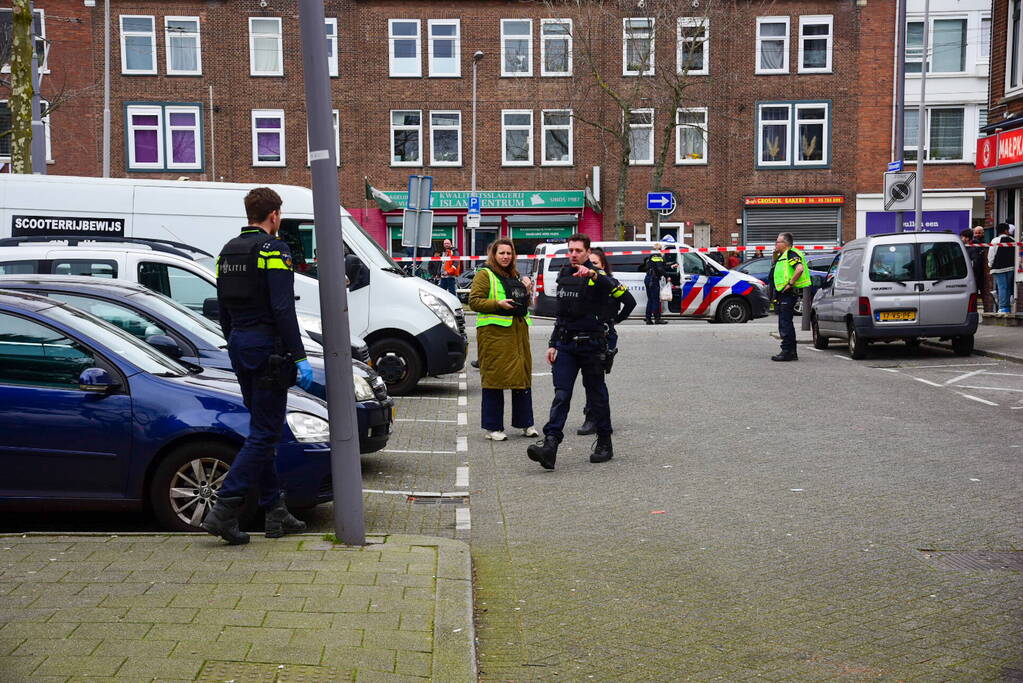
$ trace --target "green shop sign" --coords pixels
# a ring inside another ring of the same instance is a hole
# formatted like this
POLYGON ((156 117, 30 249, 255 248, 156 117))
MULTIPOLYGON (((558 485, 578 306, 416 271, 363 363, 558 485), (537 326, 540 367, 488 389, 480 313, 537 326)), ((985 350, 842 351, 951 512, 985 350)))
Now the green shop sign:
MULTIPOLYGON (((431 239, 436 240, 453 239, 454 235, 454 226, 433 226, 432 231, 431 239)), ((390 231, 392 240, 400 240, 402 236, 402 227, 391 227, 390 231)))
MULTIPOLYGON (((576 209, 584 207, 584 191, 566 190, 562 191, 478 191, 483 209, 576 209)), ((438 191, 434 190, 431 196, 433 209, 458 209, 467 210, 470 191, 438 191)), ((401 208, 405 208, 407 201, 407 192, 384 192, 391 200, 401 208)))
POLYGON ((574 233, 574 228, 568 227, 516 227, 512 229, 512 239, 566 239, 574 233))

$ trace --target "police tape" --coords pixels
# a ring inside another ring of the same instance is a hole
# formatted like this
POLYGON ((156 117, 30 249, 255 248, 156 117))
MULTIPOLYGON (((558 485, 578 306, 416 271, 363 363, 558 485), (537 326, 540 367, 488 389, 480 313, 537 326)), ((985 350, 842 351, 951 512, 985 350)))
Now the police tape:
MULTIPOLYGON (((748 252, 762 253, 769 251, 773 253, 774 245, 752 245, 747 246, 697 248, 693 247, 680 247, 676 249, 648 250, 605 250, 606 256, 639 255, 646 255, 656 253, 668 254, 677 253, 715 253, 748 252)), ((488 255, 459 255, 450 256, 393 257, 394 262, 419 262, 484 261, 488 259, 488 255)), ((794 245, 794 248, 804 251, 832 251, 837 252, 841 250, 842 246, 816 245, 794 245)), ((515 258, 532 260, 543 259, 564 258, 566 253, 552 254, 520 254, 515 258)), ((1023 247, 1023 242, 1007 242, 1003 243, 982 243, 965 245, 969 247, 1023 247)))

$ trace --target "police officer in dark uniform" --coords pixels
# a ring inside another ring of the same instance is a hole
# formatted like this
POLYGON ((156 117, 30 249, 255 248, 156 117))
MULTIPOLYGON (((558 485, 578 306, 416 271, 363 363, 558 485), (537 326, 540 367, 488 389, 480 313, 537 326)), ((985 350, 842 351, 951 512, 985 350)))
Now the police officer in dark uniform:
POLYGON ((608 397, 604 380, 607 349, 606 329, 602 317, 607 298, 611 298, 616 286, 611 279, 601 273, 590 261, 590 238, 582 234, 575 234, 568 238, 569 263, 560 269, 557 280, 557 316, 546 357, 552 368, 555 396, 551 406, 549 420, 543 429, 544 440, 526 448, 528 457, 546 469, 554 469, 558 446, 562 440, 576 377, 581 371, 587 400, 597 436, 590 458, 591 463, 604 463, 614 457, 611 438, 612 430, 608 397))
POLYGON ((285 422, 288 388, 297 382, 305 389, 313 384, 312 368, 306 358, 296 314, 291 253, 286 243, 276 238, 281 224, 281 197, 271 188, 261 187, 250 191, 244 200, 249 224, 223 248, 217 261, 217 282, 220 318, 232 365, 240 384, 245 405, 250 411, 250 432, 237 455, 218 493, 216 504, 202 523, 203 528, 233 545, 247 543, 250 537, 239 529, 239 516, 246 494, 253 490, 258 493, 260 505, 266 509, 265 530, 267 538, 303 531, 306 525, 288 512, 279 484, 274 462, 277 444, 285 422))
POLYGON ((647 298, 645 316, 646 325, 660 324, 668 324, 662 318, 662 310, 660 296, 661 280, 669 276, 669 269, 661 252, 662 246, 659 242, 654 245, 655 252, 646 258, 640 269, 646 273, 644 280, 647 298))
MULTIPOLYGON (((617 351, 618 336, 615 325, 628 318, 636 306, 637 302, 631 292, 614 277, 612 265, 603 249, 595 246, 591 251, 591 259, 595 264, 599 273, 608 277, 614 286, 610 297, 605 300, 601 316, 607 332, 607 359, 605 363, 605 374, 609 374, 617 351)), ((596 433, 595 422, 590 418, 591 410, 588 404, 584 407, 584 424, 577 431, 577 435, 590 435, 596 433)), ((603 386, 606 394, 606 381, 603 386)))

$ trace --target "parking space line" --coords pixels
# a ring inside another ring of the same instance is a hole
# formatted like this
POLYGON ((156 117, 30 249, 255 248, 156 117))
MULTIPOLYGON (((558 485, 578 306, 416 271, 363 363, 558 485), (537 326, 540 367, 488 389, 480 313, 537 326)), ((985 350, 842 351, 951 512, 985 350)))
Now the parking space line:
POLYGON ((467 426, 467 413, 463 412, 458 412, 457 423, 460 426, 467 426))
POLYGON ((397 396, 392 398, 396 400, 438 400, 453 401, 460 400, 453 397, 443 397, 421 396, 397 396))
POLYGON ((399 490, 362 489, 363 493, 407 496, 416 497, 464 498, 470 494, 466 491, 442 492, 399 490))
POLYGON ((456 488, 468 488, 469 482, 469 470, 468 466, 461 466, 456 468, 456 480, 455 484, 456 488))
POLYGON ((899 370, 891 368, 877 368, 880 370, 896 374, 899 374, 899 370))
MULTIPOLYGON (((467 396, 463 395, 458 397, 457 401, 459 406, 467 406, 467 396)), ((453 400, 455 399, 450 399, 453 400)))
POLYGON ((962 374, 950 379, 945 382, 946 385, 953 384, 961 380, 981 374, 985 372, 985 370, 977 370, 975 371, 969 372, 962 374))
POLYGON ((465 452, 468 450, 467 443, 467 436, 458 436, 456 439, 456 452, 465 452))
POLYGON ((456 530, 471 530, 471 515, 469 507, 456 507, 455 514, 456 524, 455 526, 456 530))
POLYGON ((1023 393, 1023 389, 1012 388, 1008 388, 985 386, 959 385, 960 388, 979 390, 1002 391, 1023 393))
POLYGON ((990 401, 968 394, 956 391, 955 393, 963 397, 986 405, 993 406, 997 407, 999 404, 990 401))
POLYGON ((842 354, 836 354, 836 357, 849 361, 850 361, 854 360, 850 357, 842 354))
POLYGON ((813 351, 818 352, 822 352, 822 350, 820 349, 818 349, 812 346, 809 346, 808 348, 813 351))
POLYGON ((458 375, 459 379, 465 379, 467 378, 467 374, 463 372, 458 375))
POLYGON ((999 365, 996 363, 962 363, 960 364, 923 365, 917 365, 907 366, 907 368, 916 369, 947 368, 952 367, 978 367, 999 365))
POLYGON ((433 385, 452 385, 460 383, 456 380, 446 380, 430 379, 432 380, 421 379, 420 384, 428 386, 433 385))
POLYGON ((380 451, 380 453, 395 454, 455 454, 457 451, 439 450, 409 450, 385 449, 380 451))
POLYGON ((455 424, 457 422, 454 420, 434 419, 417 418, 395 418, 395 422, 412 422, 435 423, 455 424))
POLYGON ((467 391, 467 382, 463 381, 458 383, 459 385, 459 391, 463 392, 467 391))
POLYGON ((944 388, 943 384, 936 383, 929 380, 924 379, 916 377, 911 378, 917 381, 924 383, 930 386, 940 388, 944 388))

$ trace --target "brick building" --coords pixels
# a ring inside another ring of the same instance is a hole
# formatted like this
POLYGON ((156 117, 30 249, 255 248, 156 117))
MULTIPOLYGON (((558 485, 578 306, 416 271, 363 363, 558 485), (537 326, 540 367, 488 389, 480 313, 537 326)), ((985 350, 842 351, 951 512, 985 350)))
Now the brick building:
MULTIPOLYGON (((800 243, 836 244, 857 235, 858 205, 880 190, 882 165, 890 158, 895 3, 878 0, 797 0, 685 3, 621 14, 611 2, 595 2, 579 14, 545 3, 469 0, 444 5, 424 0, 326 0, 334 104, 337 114, 341 201, 388 250, 401 250, 394 238, 401 211, 366 198, 366 182, 398 201, 411 173, 434 176, 436 238, 453 237, 464 252, 481 253, 496 235, 515 238, 520 250, 579 229, 595 237, 616 238, 615 197, 622 187, 626 236, 657 238, 671 233, 698 246, 771 243, 780 227, 794 231, 800 243), (465 229, 465 209, 472 176, 472 65, 476 51, 484 53, 478 64, 477 175, 484 213, 478 230, 465 229), (621 180, 618 137, 597 130, 621 128, 623 112, 593 86, 592 70, 633 104, 628 123, 633 150, 626 178, 621 180), (681 201, 674 213, 661 219, 659 235, 645 206, 662 150, 666 155, 661 186, 675 190, 681 201), (680 62, 688 64, 683 98, 674 104, 668 95, 680 62)), ((280 1, 111 0, 112 175, 309 185, 301 51, 296 3, 280 1)), ((102 2, 89 9, 82 0, 35 0, 46 14, 52 61, 94 85, 91 96, 73 99, 53 116, 54 173, 96 175, 99 171, 103 25, 102 2), (50 18, 81 17, 73 39, 62 36, 71 25, 50 18), (65 153, 65 145, 82 147, 83 153, 65 153), (91 29, 91 42, 79 33, 91 29)), ((960 164, 973 178, 937 166, 930 177, 945 186, 977 189, 970 158, 960 164)))

